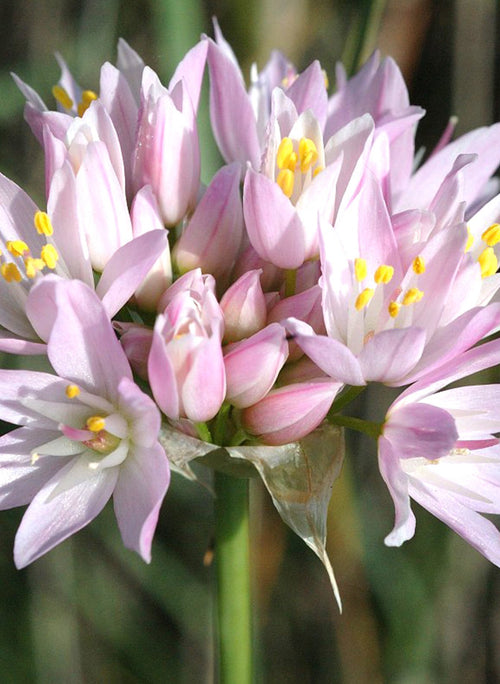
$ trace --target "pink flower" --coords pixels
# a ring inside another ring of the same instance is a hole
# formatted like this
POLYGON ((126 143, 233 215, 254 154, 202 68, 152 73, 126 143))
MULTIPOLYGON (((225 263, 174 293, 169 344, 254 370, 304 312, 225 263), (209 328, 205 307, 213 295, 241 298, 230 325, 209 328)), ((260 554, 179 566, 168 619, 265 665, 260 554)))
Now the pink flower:
POLYGON ((323 127, 326 116, 327 98, 324 75, 318 62, 314 62, 304 73, 298 75, 293 67, 280 52, 274 51, 269 61, 261 72, 253 65, 251 72, 251 86, 247 92, 242 74, 233 51, 224 38, 218 24, 214 21, 216 42, 206 38, 208 45, 207 59, 210 76, 210 113, 214 135, 222 155, 227 163, 238 161, 245 168, 248 161, 254 169, 259 169, 261 156, 264 149, 271 108, 271 98, 273 91, 277 88, 286 92, 299 114, 310 108, 323 127))
POLYGON ((389 408, 379 441, 379 468, 393 499, 395 507, 395 526, 384 542, 389 545, 399 545, 414 535, 415 519, 410 507, 410 497, 448 525, 491 561, 500 567, 500 534, 496 527, 481 514, 500 514, 500 443, 494 435, 500 431, 500 385, 466 386, 443 391, 436 391, 451 382, 498 363, 500 359, 500 344, 495 340, 467 352, 437 373, 431 374, 405 391, 389 408))
POLYGON ((350 204, 340 212, 334 227, 322 223, 320 234, 322 276, 320 282, 323 292, 322 306, 328 336, 315 335, 311 327, 295 318, 286 322, 297 343, 323 371, 335 379, 353 385, 362 385, 369 381, 378 381, 397 386, 411 382, 457 356, 494 331, 500 323, 500 305, 489 302, 500 285, 494 271, 466 252, 468 235, 465 224, 451 222, 415 246, 410 259, 399 252, 396 236, 379 183, 368 173, 359 192, 350 204), (491 285, 483 286, 483 281, 492 279, 491 285))
MULTIPOLYGON (((33 329, 32 321, 26 316, 27 296, 35 282, 52 274, 65 279, 75 278, 94 288, 94 280, 87 241, 78 218, 75 177, 67 162, 55 174, 52 182, 46 212, 40 210, 25 192, 9 179, 0 175, 0 191, 2 195, 0 210, 2 221, 0 232, 0 297, 4 304, 0 309, 0 349, 16 353, 31 354, 43 353, 46 339, 33 329)), ((131 297, 167 245, 167 233, 162 229, 151 231, 119 247, 110 257, 96 287, 97 292, 111 318, 131 297)))
POLYGON ((209 283, 200 292, 193 289, 178 289, 166 307, 165 312, 157 316, 148 362, 148 374, 153 395, 159 407, 170 419, 188 418, 196 422, 206 421, 214 417, 221 406, 225 396, 226 384, 221 342, 223 331, 223 316, 209 283))
POLYGON ((39 372, 0 370, 2 416, 7 420, 22 426, 0 438, 0 504, 4 509, 29 503, 16 537, 14 554, 17 567, 25 566, 83 527, 98 514, 112 495, 116 514, 124 544, 137 551, 147 563, 151 556, 151 544, 161 503, 169 483, 169 467, 164 451, 158 441, 160 413, 150 398, 134 384, 129 365, 112 329, 103 306, 93 291, 80 281, 59 281, 48 288, 43 281, 33 289, 32 296, 41 287, 36 308, 31 317, 34 328, 45 324, 46 311, 52 318, 47 354, 57 375, 39 372))

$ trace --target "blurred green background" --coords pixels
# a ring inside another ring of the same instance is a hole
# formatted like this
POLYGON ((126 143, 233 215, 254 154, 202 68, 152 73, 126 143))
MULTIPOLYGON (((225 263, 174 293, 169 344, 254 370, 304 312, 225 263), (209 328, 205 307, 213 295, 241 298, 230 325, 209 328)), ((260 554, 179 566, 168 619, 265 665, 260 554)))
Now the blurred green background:
MULTIPOLYGON (((374 445, 358 437, 349 441, 349 460, 334 488, 329 520, 329 549, 344 600, 344 614, 339 616, 324 570, 313 554, 285 528, 257 480, 252 484, 252 545, 258 683, 389 683, 500 682, 500 576, 499 571, 419 507, 416 537, 400 549, 387 549, 382 542, 393 523, 392 503, 377 470, 374 445)), ((429 110, 418 131, 417 143, 429 149, 436 143, 451 114, 459 115, 459 132, 500 119, 499 17, 496 1, 406 0, 384 3, 313 0, 201 1, 197 0, 86 0, 4 0, 0 7, 0 169, 43 203, 43 161, 41 151, 22 119, 23 99, 8 74, 13 70, 51 102, 50 89, 60 76, 53 54, 62 53, 82 86, 97 89, 100 64, 115 60, 117 39, 122 35, 166 83, 184 52, 205 32, 212 36, 211 16, 216 15, 247 76, 253 60, 263 67, 272 47, 281 49, 301 69, 319 57, 334 89, 335 62, 343 57, 350 65, 359 57, 355 32, 370 5, 374 12, 375 28, 360 58, 367 57, 375 46, 398 60, 408 82, 412 102, 429 110)), ((23 511, 5 511, 0 516, 0 681, 11 683, 203 683, 213 681, 213 568, 209 562, 212 534, 212 499, 204 489, 175 476, 160 517, 150 567, 122 547, 111 507, 87 528, 24 571, 16 572, 12 559, 13 539, 23 511)), ((208 128, 206 97, 200 113, 204 181, 208 181, 220 162, 208 128)), ((364 396, 358 409, 376 420, 379 405, 387 406, 391 399, 389 390, 377 388, 364 396)))

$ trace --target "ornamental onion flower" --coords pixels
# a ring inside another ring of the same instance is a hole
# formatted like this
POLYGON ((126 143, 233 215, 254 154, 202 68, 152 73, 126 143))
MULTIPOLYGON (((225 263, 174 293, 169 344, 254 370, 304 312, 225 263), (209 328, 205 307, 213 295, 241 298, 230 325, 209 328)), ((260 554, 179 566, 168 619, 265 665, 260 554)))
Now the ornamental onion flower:
POLYGON ((3 509, 29 503, 16 537, 14 554, 17 567, 24 567, 91 521, 101 510, 111 496, 124 544, 138 552, 146 562, 150 561, 152 540, 161 503, 169 482, 169 467, 164 451, 157 439, 160 427, 160 413, 154 402, 135 385, 127 360, 115 336, 102 303, 89 287, 78 281, 40 281, 34 288, 31 296, 37 296, 37 305, 31 317, 34 328, 43 325, 47 310, 53 316, 47 349, 47 354, 56 374, 19 370, 0 370, 2 418, 22 426, 0 438, 0 505, 3 509))

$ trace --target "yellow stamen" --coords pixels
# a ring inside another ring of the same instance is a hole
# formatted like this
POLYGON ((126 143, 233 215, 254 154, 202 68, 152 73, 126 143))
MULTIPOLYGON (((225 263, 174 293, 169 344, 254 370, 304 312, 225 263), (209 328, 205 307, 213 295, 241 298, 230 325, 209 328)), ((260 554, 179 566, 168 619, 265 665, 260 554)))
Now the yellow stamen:
POLYGON ((474 240, 474 238, 471 231, 469 227, 467 225, 467 230, 468 236, 464 251, 465 251, 466 254, 471 248, 473 244, 474 240))
POLYGON ((20 282, 22 278, 21 274, 18 268, 14 263, 10 262, 11 263, 3 263, 0 268, 1 275, 8 283, 13 281, 20 282))
POLYGON ((366 278, 367 273, 367 269, 366 260, 362 258, 356 258, 354 264, 355 276, 357 281, 360 282, 366 278))
POLYGON ((25 257, 24 261, 26 276, 30 279, 36 278, 36 274, 44 268, 45 264, 42 259, 35 258, 29 257, 25 257))
POLYGON ((288 169, 294 172, 297 162, 297 156, 294 150, 293 143, 290 137, 286 137, 281 140, 277 153, 276 162, 279 169, 288 169))
POLYGON ((302 173, 306 173, 316 162, 318 159, 318 152, 315 143, 309 138, 301 138, 299 145, 299 151, 300 169, 302 173))
POLYGON ((500 223, 494 223, 487 229, 483 233, 481 237, 486 243, 490 247, 496 245, 500 240, 500 223))
POLYGON ((419 302, 422 298, 424 294, 422 291, 415 287, 416 288, 411 288, 406 292, 402 301, 402 304, 405 306, 415 303, 419 302))
POLYGON ((39 460, 40 456, 37 452, 32 452, 31 457, 31 465, 33 465, 39 460))
POLYGON ((312 175, 314 179, 320 172, 324 171, 324 167, 319 165, 313 170, 313 171, 312 175))
POLYGON ((49 236, 53 234, 53 227, 51 223, 50 219, 47 213, 42 211, 37 211, 34 216, 34 224, 38 234, 43 235, 49 236))
POLYGON ((424 273, 426 269, 424 260, 421 256, 417 256, 413 261, 412 267, 414 272, 419 275, 424 273))
POLYGON ((78 105, 77 110, 78 116, 83 116, 83 115, 90 105, 93 100, 99 99, 97 95, 94 91, 88 90, 82 91, 82 97, 81 101, 78 105))
POLYGON ((89 430, 93 432, 99 432, 105 428, 105 419, 101 416, 91 416, 86 420, 86 425, 89 430))
POLYGON ((492 275, 497 271, 498 265, 498 260, 492 247, 486 247, 479 256, 478 261, 480 265, 482 278, 488 277, 492 275))
POLYGON ((6 244, 8 250, 14 257, 18 257, 24 254, 29 251, 29 247, 24 241, 20 240, 15 240, 13 241, 8 241, 6 244))
POLYGON ((47 267, 51 269, 55 269, 59 256, 57 251, 55 247, 51 244, 47 244, 42 247, 41 254, 41 258, 47 267))
POLYGON ((73 398, 77 397, 80 393, 80 389, 77 385, 73 384, 70 384, 66 387, 65 392, 67 397, 69 398, 73 398))
POLYGON ((325 89, 328 90, 329 86, 329 80, 328 75, 325 69, 322 69, 322 72, 324 81, 325 89))
POLYGON ((58 85, 54 85, 52 89, 52 93, 57 102, 58 102, 66 109, 71 109, 73 106, 73 101, 67 92, 62 86, 58 85))
POLYGON ((393 301, 389 303, 388 309, 389 315, 393 318, 395 318, 398 314, 400 309, 400 305, 396 302, 393 301))
POLYGON ((292 196, 294 187, 294 172, 286 168, 280 171, 276 181, 279 186, 282 190, 285 195, 289 198, 292 196))
POLYGON ((355 303, 355 308, 359 311, 366 307, 372 298, 374 294, 374 290, 370 288, 365 288, 358 296, 355 303))
POLYGON ((380 265, 376 270, 374 275, 374 279, 377 284, 383 283, 386 284, 391 281, 394 274, 394 267, 387 265, 380 265))

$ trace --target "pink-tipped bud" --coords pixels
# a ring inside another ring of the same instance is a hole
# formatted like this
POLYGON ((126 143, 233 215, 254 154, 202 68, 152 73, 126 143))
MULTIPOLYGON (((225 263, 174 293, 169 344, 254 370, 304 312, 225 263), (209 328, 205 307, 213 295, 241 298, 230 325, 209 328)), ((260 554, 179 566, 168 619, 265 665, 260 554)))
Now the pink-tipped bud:
POLYGON ((249 338, 230 346, 224 356, 227 384, 227 400, 238 408, 245 408, 260 400, 269 392, 288 356, 288 348, 285 329, 277 323, 273 323, 249 338))
POLYGON ((197 130, 193 107, 183 82, 179 81, 170 92, 160 84, 159 80, 150 69, 145 68, 143 73, 142 94, 143 100, 136 144, 133 171, 135 188, 150 184, 157 199, 163 221, 168 226, 176 225, 195 206, 199 188, 200 170, 200 156, 197 130))
POLYGON ((173 250, 173 258, 180 272, 185 272, 198 267, 205 273, 210 273, 217 279, 226 277, 230 272, 240 247, 243 231, 243 219, 241 201, 239 190, 240 165, 235 163, 221 169, 215 174, 173 250))
POLYGON ((272 390, 260 401, 242 411, 242 424, 248 432, 258 436, 261 441, 267 444, 276 445, 284 444, 299 440, 316 428, 326 416, 335 396, 342 385, 328 380, 324 381, 317 381, 299 383, 272 390))
POLYGON ((196 422, 207 421, 216 415, 225 397, 225 374, 221 343, 223 323, 221 311, 212 291, 207 288, 201 295, 191 290, 179 291, 169 303, 164 314, 157 315, 148 363, 148 375, 153 395, 159 407, 171 419, 187 418, 196 422))
POLYGON ((260 283, 260 269, 245 273, 226 291, 221 300, 220 305, 224 314, 225 324, 225 342, 235 342, 250 336, 265 326, 267 314, 266 301, 260 283))

